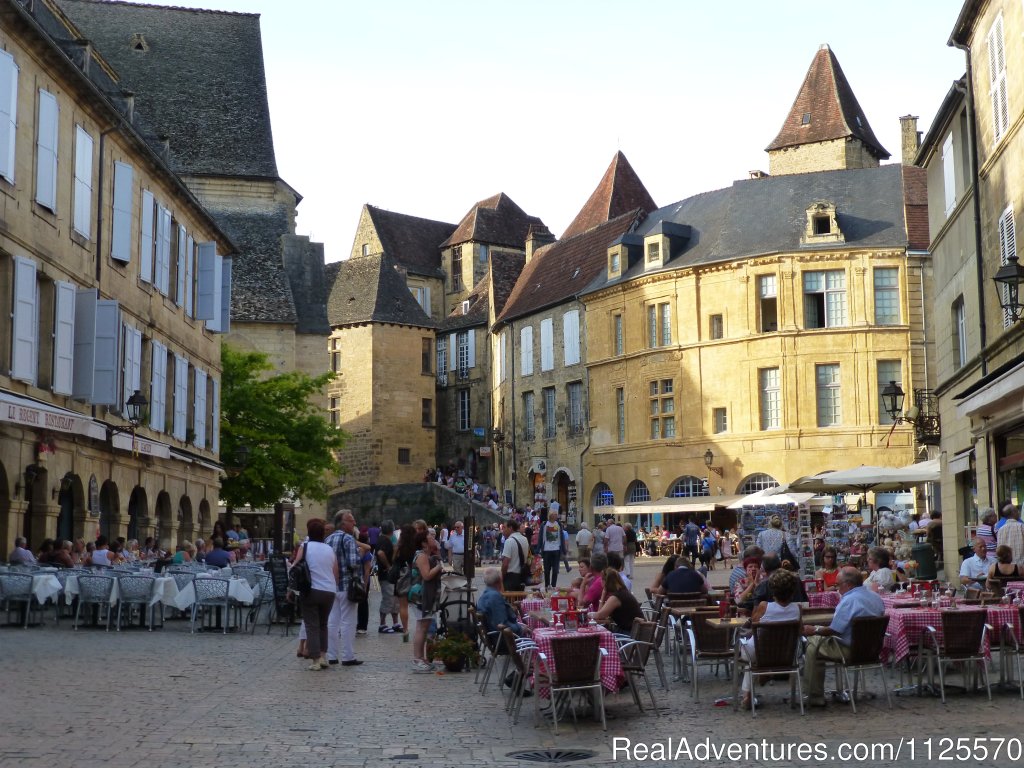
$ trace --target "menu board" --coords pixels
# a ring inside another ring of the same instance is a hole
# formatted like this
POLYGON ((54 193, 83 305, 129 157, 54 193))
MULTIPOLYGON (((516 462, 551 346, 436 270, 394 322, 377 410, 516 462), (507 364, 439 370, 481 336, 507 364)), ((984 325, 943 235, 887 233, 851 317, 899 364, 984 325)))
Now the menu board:
POLYGON ((285 620, 285 633, 287 634, 295 616, 295 603, 289 600, 288 587, 288 575, 287 560, 283 554, 271 554, 267 562, 267 568, 271 575, 274 595, 275 613, 279 620, 285 620))

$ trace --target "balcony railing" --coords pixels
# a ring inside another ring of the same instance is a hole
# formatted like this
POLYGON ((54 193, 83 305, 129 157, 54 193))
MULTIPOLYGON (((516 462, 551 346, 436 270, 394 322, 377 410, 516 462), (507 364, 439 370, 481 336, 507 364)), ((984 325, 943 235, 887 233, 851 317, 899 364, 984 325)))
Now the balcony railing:
POLYGON ((437 375, 437 386, 442 388, 447 387, 448 383, 448 376, 447 372, 439 372, 437 375))

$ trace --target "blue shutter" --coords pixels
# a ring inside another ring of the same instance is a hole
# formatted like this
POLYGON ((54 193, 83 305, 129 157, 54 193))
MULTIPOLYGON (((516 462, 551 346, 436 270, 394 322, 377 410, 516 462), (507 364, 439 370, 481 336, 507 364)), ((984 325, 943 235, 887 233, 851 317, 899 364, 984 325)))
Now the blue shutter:
POLYGON ((205 448, 206 442, 206 397, 207 373, 196 367, 195 374, 194 413, 193 419, 194 445, 198 448, 205 448))
POLYGON ((88 239, 91 233, 92 203, 93 141, 92 137, 86 132, 82 126, 76 126, 75 139, 75 163, 73 201, 73 229, 84 237, 88 239))
POLYGON ((57 281, 55 285, 54 357, 52 391, 57 394, 71 395, 73 391, 76 297, 76 286, 70 283, 57 281))
POLYGON ((36 182, 36 202, 52 211, 56 211, 59 107, 55 96, 40 88, 39 95, 37 130, 36 182))
POLYGON ((108 300, 97 300, 95 307, 95 354, 93 370, 93 383, 91 403, 115 406, 119 401, 119 371, 121 327, 118 301, 108 300))
MULTIPOLYGON (((219 312, 215 302, 215 293, 217 272, 217 262, 216 245, 212 242, 198 243, 197 254, 197 295, 195 319, 212 320, 219 317, 219 312)), ((219 299, 219 290, 216 296, 219 299)))
POLYGON ((15 160, 17 117, 17 101, 19 69, 11 55, 5 51, 0 51, 0 175, 12 183, 15 179, 15 160))
POLYGON ((139 275, 141 281, 152 282, 154 245, 154 199, 152 193, 147 190, 142 190, 140 238, 140 270, 139 275))
POLYGON ((152 429, 159 432, 164 432, 166 425, 166 389, 167 350, 163 344, 154 340, 151 344, 152 365, 151 370, 150 423, 152 429))
POLYGON ((220 392, 219 381, 211 377, 212 393, 211 418, 212 423, 211 426, 211 449, 215 454, 219 454, 220 442, 220 431, 219 427, 220 415, 220 392))
POLYGON ((173 437, 182 441, 186 440, 187 430, 188 379, 188 360, 180 355, 175 355, 173 419, 173 437))
POLYGON ((469 329, 467 333, 468 351, 468 368, 475 368, 476 358, 475 329, 469 329))
POLYGON ((74 344, 72 397, 85 401, 91 401, 93 396, 95 363, 96 319, 97 291, 93 288, 78 290, 76 295, 74 319, 74 344))
POLYGON ((177 248, 177 258, 175 302, 178 306, 182 306, 184 302, 186 279, 185 257, 187 246, 187 239, 185 227, 179 225, 178 229, 177 248))
POLYGON ((130 261, 131 250, 133 179, 133 169, 131 165, 115 161, 114 168, 112 227, 111 242, 111 258, 126 263, 130 261))
POLYGON ((230 317, 231 297, 232 275, 232 261, 229 257, 221 260, 222 273, 221 286, 220 319, 218 330, 221 334, 230 332, 230 317))
POLYGON ((38 288, 36 279, 37 267, 33 260, 19 256, 14 256, 14 301, 12 321, 12 342, 11 377, 36 384, 38 364, 38 288))
POLYGON ((135 391, 141 389, 141 354, 142 334, 140 330, 124 324, 124 351, 122 378, 123 387, 122 398, 122 414, 126 419, 128 416, 128 401, 135 391))
POLYGON ((189 235, 186 242, 185 271, 185 284, 184 303, 186 316, 190 317, 194 317, 193 311, 194 307, 194 291, 195 244, 193 237, 189 235))

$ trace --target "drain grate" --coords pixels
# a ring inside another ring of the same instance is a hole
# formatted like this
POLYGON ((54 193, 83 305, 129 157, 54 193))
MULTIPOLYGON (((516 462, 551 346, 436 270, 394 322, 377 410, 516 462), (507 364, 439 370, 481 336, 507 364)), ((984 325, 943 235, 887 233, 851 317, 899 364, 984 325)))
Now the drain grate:
POLYGON ((578 761, 594 757, 596 752, 589 750, 524 750, 507 753, 506 757, 518 760, 541 763, 556 764, 578 761))

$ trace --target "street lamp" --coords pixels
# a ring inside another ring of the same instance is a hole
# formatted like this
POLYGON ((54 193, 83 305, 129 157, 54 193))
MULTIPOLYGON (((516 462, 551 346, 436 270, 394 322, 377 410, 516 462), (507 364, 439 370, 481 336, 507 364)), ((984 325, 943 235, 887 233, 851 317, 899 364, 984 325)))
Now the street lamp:
POLYGON ((715 473, 720 477, 723 477, 723 468, 719 467, 713 466, 714 458, 714 453, 710 448, 706 450, 703 456, 704 462, 708 470, 715 473))
POLYGON ((133 394, 129 397, 126 403, 127 419, 129 423, 129 427, 107 426, 108 434, 112 437, 116 434, 130 432, 132 436, 142 423, 146 409, 149 404, 148 399, 142 394, 140 390, 135 390, 133 394))
POLYGON ((905 399, 905 394, 901 387, 896 382, 891 380, 887 386, 883 388, 881 395, 886 413, 891 417, 896 424, 904 422, 916 424, 921 409, 915 406, 910 408, 904 416, 903 407, 905 399))
POLYGON ((1024 267, 1020 267, 1017 256, 1010 256, 1006 264, 1002 265, 993 278, 998 288, 1000 304, 1003 310, 1009 314, 1013 322, 1018 321, 1024 313, 1024 305, 1020 300, 1020 288, 1024 281, 1024 267))

